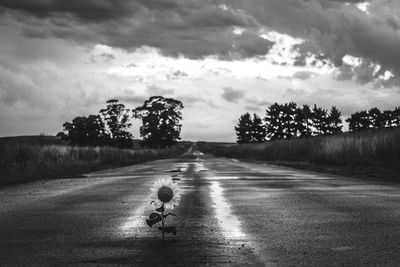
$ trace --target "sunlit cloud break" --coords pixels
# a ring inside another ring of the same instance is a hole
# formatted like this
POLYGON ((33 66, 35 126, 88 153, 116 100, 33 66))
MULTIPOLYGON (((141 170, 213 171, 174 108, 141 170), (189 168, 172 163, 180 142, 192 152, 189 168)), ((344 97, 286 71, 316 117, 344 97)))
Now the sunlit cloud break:
MULTIPOLYGON (((0 136, 44 133, 53 135, 62 130, 62 124, 76 117, 97 113, 109 98, 117 98, 131 109, 142 104, 145 99, 157 94, 181 100, 184 104, 182 138, 188 140, 234 141, 234 126, 239 116, 245 112, 257 112, 262 118, 269 103, 294 101, 300 104, 318 104, 323 107, 337 106, 345 114, 375 106, 383 110, 398 106, 399 90, 400 4, 395 1, 352 2, 335 0, 287 1, 195 1, 171 0, 146 2, 139 0, 120 2, 115 1, 64 3, 57 1, 0 1, 0 32, 2 39, 0 46, 0 136), (320 95, 330 91, 329 97, 320 95)), ((138 138, 140 121, 135 121, 131 131, 138 138)))

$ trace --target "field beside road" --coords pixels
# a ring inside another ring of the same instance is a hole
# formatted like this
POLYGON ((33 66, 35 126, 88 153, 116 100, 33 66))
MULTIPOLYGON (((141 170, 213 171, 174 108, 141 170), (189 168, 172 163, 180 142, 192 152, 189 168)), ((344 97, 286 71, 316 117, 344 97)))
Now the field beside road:
POLYGON ((33 181, 39 179, 52 179, 72 176, 100 169, 135 164, 152 160, 173 157, 177 156, 185 152, 188 148, 187 144, 181 144, 169 149, 140 149, 136 150, 130 149, 123 149, 108 147, 74 147, 66 145, 58 145, 38 143, 34 143, 0 142, 0 185, 5 185, 23 182, 33 181))
POLYGON ((220 156, 240 159, 255 160, 301 168, 305 168, 317 170, 326 170, 345 174, 368 176, 399 181, 400 167, 400 128, 371 130, 353 133, 344 133, 336 135, 311 137, 307 138, 296 138, 288 140, 282 140, 270 141, 258 144, 223 144, 202 142, 198 143, 198 147, 202 152, 220 156))

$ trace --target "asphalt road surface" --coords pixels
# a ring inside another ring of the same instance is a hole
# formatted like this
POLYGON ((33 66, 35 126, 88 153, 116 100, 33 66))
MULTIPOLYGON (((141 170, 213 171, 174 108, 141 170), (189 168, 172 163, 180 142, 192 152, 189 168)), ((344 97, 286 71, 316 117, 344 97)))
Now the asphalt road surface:
POLYGON ((133 166, 91 173, 85 178, 53 180, 0 188, 0 264, 39 264, 54 265, 75 264, 180 265, 185 266, 206 265, 247 266, 311 266, 400 265, 400 185, 323 174, 256 163, 249 163, 206 155, 193 151, 178 158, 151 162, 133 166), (175 211, 177 218, 169 219, 168 225, 176 225, 178 232, 176 236, 168 234, 162 243, 159 230, 146 225, 145 220, 152 211, 149 201, 150 187, 155 180, 164 177, 173 177, 184 191, 181 201, 175 211))

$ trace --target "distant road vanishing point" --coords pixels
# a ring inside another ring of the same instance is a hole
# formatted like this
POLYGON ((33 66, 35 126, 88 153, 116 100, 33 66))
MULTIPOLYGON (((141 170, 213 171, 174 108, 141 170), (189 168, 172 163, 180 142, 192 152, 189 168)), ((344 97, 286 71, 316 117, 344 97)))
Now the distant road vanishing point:
POLYGON ((98 264, 173 265, 281 266, 400 265, 400 186, 396 184, 371 181, 298 170, 257 163, 249 163, 206 155, 194 149, 180 157, 91 173, 85 178, 65 179, 37 182, 0 188, 0 264, 98 264), (167 235, 165 242, 161 242, 159 231, 146 226, 145 220, 152 210, 149 204, 150 187, 155 180, 163 177, 171 177, 179 184, 183 191, 181 202, 174 212, 178 215, 170 221, 177 226, 177 236, 167 235))

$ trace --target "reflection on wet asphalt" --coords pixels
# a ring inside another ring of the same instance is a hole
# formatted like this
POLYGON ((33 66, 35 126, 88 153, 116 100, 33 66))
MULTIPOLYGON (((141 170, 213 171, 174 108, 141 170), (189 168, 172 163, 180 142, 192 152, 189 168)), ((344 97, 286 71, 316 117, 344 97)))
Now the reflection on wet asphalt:
POLYGON ((0 264, 15 263, 23 265, 33 263, 52 265, 78 263, 152 265, 215 265, 240 266, 253 265, 279 266, 400 265, 400 186, 395 184, 375 182, 298 170, 256 163, 251 163, 205 155, 197 151, 192 151, 176 159, 163 160, 127 167, 90 173, 87 178, 46 181, 0 188, 0 264), (150 188, 155 179, 170 177, 179 184, 183 192, 181 203, 174 212, 179 216, 168 219, 168 225, 176 225, 178 232, 177 236, 168 235, 166 241, 162 243, 157 229, 149 228, 144 221, 152 211, 149 198, 150 188))
POLYGON ((213 204, 218 222, 219 222, 224 234, 227 238, 235 240, 240 239, 245 239, 245 234, 241 230, 240 226, 240 222, 237 217, 232 214, 231 208, 229 204, 226 200, 223 195, 223 190, 218 181, 211 181, 211 189, 210 193, 213 204))

